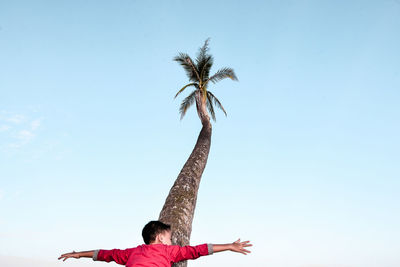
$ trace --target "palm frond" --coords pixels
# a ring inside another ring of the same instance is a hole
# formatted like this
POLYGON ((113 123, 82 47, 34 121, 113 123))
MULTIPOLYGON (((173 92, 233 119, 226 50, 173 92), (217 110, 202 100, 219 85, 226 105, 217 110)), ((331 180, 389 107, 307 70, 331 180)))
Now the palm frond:
POLYGON ((210 113, 213 120, 216 121, 216 118, 214 109, 211 97, 207 92, 207 102, 206 100, 207 107, 210 113))
POLYGON ((213 57, 210 55, 208 55, 205 60, 198 65, 200 75, 200 79, 203 81, 206 81, 209 77, 211 68, 213 64, 213 57))
POLYGON ((189 55, 185 53, 179 53, 173 60, 178 62, 184 69, 190 81, 196 82, 200 80, 198 78, 199 76, 196 69, 193 64, 193 62, 189 55))
POLYGON ((199 88, 198 84, 196 83, 190 83, 186 85, 184 87, 178 91, 174 98, 175 98, 183 91, 188 87, 192 86, 196 86, 194 87, 199 88))
POLYGON ((226 78, 229 78, 233 80, 238 80, 235 74, 233 69, 231 68, 223 68, 219 70, 214 74, 214 75, 209 78, 207 82, 210 81, 214 82, 212 83, 217 83, 217 82, 226 78))
POLYGON ((203 46, 200 48, 197 56, 196 61, 199 62, 206 56, 209 49, 208 46, 210 38, 207 38, 203 46))
POLYGON ((184 99, 181 104, 180 109, 181 118, 179 119, 182 119, 186 113, 186 112, 191 105, 195 102, 195 95, 197 90, 194 90, 191 94, 184 99))
POLYGON ((207 91, 207 97, 210 97, 211 100, 213 100, 214 104, 224 112, 225 116, 227 116, 227 114, 225 110, 219 100, 209 91, 207 91))
POLYGON ((197 70, 200 75, 201 82, 202 81, 204 81, 208 79, 210 70, 213 64, 213 57, 209 54, 207 53, 209 49, 208 50, 208 45, 210 38, 209 38, 205 41, 204 46, 200 48, 196 58, 196 66, 197 70))
POLYGON ((198 70, 197 69, 197 68, 190 57, 186 59, 187 63, 192 67, 194 74, 195 72, 196 77, 199 82, 201 81, 198 70))

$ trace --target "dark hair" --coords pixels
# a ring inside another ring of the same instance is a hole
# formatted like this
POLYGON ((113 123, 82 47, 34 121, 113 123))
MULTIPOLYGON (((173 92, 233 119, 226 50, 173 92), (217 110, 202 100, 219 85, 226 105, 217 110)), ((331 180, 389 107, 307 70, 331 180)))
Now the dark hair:
POLYGON ((145 225, 142 231, 142 236, 145 243, 145 244, 149 244, 154 241, 155 241, 157 235, 165 231, 169 231, 171 230, 171 226, 163 223, 160 221, 151 221, 145 225))

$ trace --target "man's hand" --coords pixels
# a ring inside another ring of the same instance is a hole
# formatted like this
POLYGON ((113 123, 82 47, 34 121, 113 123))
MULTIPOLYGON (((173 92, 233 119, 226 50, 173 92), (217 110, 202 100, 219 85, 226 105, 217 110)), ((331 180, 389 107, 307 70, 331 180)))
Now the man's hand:
POLYGON ((230 247, 230 250, 236 252, 241 253, 245 255, 247 255, 247 253, 251 253, 250 251, 245 249, 245 247, 249 247, 253 245, 249 243, 251 242, 249 241, 245 241, 241 242, 239 238, 238 240, 232 243, 230 247))
POLYGON ((79 259, 80 257, 80 256, 79 252, 78 252, 72 251, 74 252, 62 254, 58 259, 58 260, 63 259, 63 261, 67 260, 69 258, 74 258, 79 259))
POLYGON ((74 252, 62 254, 58 259, 63 259, 63 261, 67 260, 69 258, 74 258, 78 259, 82 257, 91 258, 92 258, 94 254, 94 250, 90 250, 92 251, 82 251, 78 252, 72 251, 74 252))
POLYGON ((249 241, 245 241, 241 242, 239 238, 238 240, 232 243, 224 244, 213 244, 213 252, 218 252, 231 250, 230 251, 241 253, 245 255, 246 255, 251 252, 249 250, 245 249, 245 247, 249 247, 253 245, 249 243, 251 242, 249 241))

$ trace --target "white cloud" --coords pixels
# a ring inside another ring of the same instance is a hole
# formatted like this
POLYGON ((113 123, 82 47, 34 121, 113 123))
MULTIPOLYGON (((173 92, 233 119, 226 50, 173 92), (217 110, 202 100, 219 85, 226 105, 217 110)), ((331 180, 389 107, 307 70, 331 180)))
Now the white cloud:
POLYGON ((34 136, 33 132, 26 130, 22 130, 18 132, 17 137, 19 139, 26 142, 30 141, 34 136))
POLYGON ((35 119, 37 120, 33 120, 31 123, 31 128, 32 130, 36 130, 40 125, 41 124, 41 120, 39 119, 35 119))
POLYGON ((10 152, 17 150, 22 147, 30 143, 36 137, 38 129, 42 126, 42 118, 32 118, 31 114, 13 113, 5 111, 0 111, 0 132, 2 135, 2 139, 0 144, 0 148, 7 150, 11 148, 10 152))
POLYGON ((24 145, 23 143, 10 143, 4 147, 12 149, 17 149, 24 145))
POLYGON ((25 117, 22 115, 13 115, 13 116, 6 118, 5 117, 5 121, 10 122, 15 124, 19 124, 25 120, 25 117))
POLYGON ((18 139, 18 141, 10 143, 7 145, 9 148, 16 149, 21 147, 29 143, 35 136, 35 135, 32 131, 26 130, 21 130, 15 134, 14 138, 18 139))
POLYGON ((1 125, 0 128, 0 132, 4 132, 9 130, 11 127, 7 125, 1 125))

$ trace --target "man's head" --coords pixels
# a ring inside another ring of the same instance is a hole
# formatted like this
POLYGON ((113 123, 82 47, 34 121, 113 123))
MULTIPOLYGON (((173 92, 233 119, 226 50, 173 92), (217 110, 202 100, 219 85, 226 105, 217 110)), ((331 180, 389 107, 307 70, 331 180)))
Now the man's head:
POLYGON ((171 239, 171 229, 170 225, 165 224, 159 221, 151 221, 145 225, 142 231, 143 241, 144 239, 145 244, 163 244, 170 245, 172 244, 171 239))

